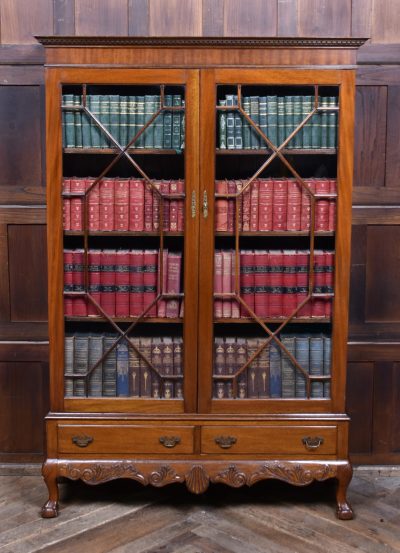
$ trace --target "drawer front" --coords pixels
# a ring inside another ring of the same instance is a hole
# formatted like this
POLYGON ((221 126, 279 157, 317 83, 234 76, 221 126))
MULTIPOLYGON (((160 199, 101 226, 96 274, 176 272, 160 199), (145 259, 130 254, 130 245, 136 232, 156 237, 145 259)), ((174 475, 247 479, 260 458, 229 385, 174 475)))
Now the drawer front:
POLYGON ((193 452, 193 445, 194 427, 182 426, 167 426, 163 427, 149 426, 121 425, 62 425, 58 426, 58 449, 59 453, 86 454, 138 454, 164 454, 169 452, 173 454, 188 454, 193 452))
POLYGON ((281 455, 335 454, 337 449, 337 426, 331 426, 224 426, 204 426, 202 430, 201 448, 203 453, 224 454, 268 454, 281 455))

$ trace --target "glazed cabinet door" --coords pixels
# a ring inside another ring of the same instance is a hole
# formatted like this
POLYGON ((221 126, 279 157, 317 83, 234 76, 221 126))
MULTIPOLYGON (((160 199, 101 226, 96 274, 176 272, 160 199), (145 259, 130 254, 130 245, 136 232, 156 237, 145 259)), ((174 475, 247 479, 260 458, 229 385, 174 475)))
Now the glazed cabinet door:
POLYGON ((82 412, 178 413, 195 411, 197 404, 198 244, 198 108, 199 74, 197 70, 184 70, 47 68, 48 234, 50 289, 50 322, 52 410, 82 412))
POLYGON ((201 152, 200 195, 202 206, 200 229, 200 279, 199 368, 199 412, 230 413, 305 413, 344 412, 344 378, 346 358, 353 136, 353 101, 354 83, 352 71, 318 70, 243 70, 218 69, 204 71, 201 82, 201 152))

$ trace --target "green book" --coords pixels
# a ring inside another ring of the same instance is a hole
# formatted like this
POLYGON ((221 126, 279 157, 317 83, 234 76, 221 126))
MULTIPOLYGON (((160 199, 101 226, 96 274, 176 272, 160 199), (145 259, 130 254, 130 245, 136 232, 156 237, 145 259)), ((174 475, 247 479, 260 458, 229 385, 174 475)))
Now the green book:
MULTIPOLYGON (((309 120, 303 128, 303 149, 311 149, 311 120, 309 120)), ((302 96, 302 107, 303 119, 312 111, 313 107, 313 96, 302 96)))
POLYGON ((285 97, 279 96, 277 98, 277 145, 280 146, 283 142, 285 138, 285 97))
MULTIPOLYGON (((250 149, 251 147, 251 133, 250 124, 245 119, 243 122, 243 148, 246 149, 250 149)), ((242 106, 244 111, 250 116, 250 97, 243 97, 242 100, 242 106)))
MULTIPOLYGON (((75 147, 82 148, 82 113, 79 109, 79 111, 74 111, 74 119, 75 129, 74 127, 75 135, 75 147)), ((74 95, 74 99, 73 103, 74 107, 79 107, 81 104, 81 95, 74 95)))
MULTIPOLYGON (((309 336, 305 335, 297 335, 295 339, 295 357, 300 366, 309 374, 309 336)), ((295 383, 295 394, 296 398, 306 398, 306 379, 302 372, 296 368, 295 383)))
MULTIPOLYGON (((110 95, 109 98, 110 120, 108 129, 113 138, 120 144, 120 109, 119 102, 120 104, 120 99, 119 95, 110 95)), ((114 143, 110 142, 110 146, 114 147, 114 143)))
MULTIPOLYGON (((250 96, 250 116, 254 123, 258 126, 259 124, 259 96, 250 96)), ((260 149, 260 137, 254 127, 250 127, 251 149, 260 149)))
MULTIPOLYGON (((316 335, 310 337, 310 375, 314 376, 318 376, 323 374, 323 340, 322 336, 314 336, 316 335)), ((311 383, 311 398, 319 398, 323 397, 323 383, 321 382, 315 381, 311 383)))
MULTIPOLYGON (((126 132, 127 138, 127 145, 133 139, 137 132, 136 119, 137 121, 137 107, 136 96, 130 95, 127 98, 127 128, 126 132)), ((129 147, 133 148, 137 148, 138 140, 129 147)))
MULTIPOLYGON (((64 146, 67 148, 74 148, 76 143, 75 140, 75 119, 73 111, 64 110, 65 116, 64 115, 65 121, 65 142, 64 146)), ((65 94, 63 97, 63 105, 67 107, 74 105, 74 94, 65 94)))
MULTIPOLYGON (((65 111, 63 110, 61 111, 62 119, 62 144, 64 148, 66 144, 66 130, 65 115, 65 111)), ((62 106, 66 105, 65 104, 65 95, 62 95, 62 106)))
POLYGON ((277 96, 267 96, 267 121, 268 137, 272 143, 276 146, 278 145, 277 128, 277 96))
MULTIPOLYGON (((337 116, 338 112, 336 111, 328 111, 328 148, 337 148, 337 124, 338 118, 337 116)), ((328 99, 328 105, 330 108, 338 106, 338 98, 331 95, 328 99)))
MULTIPOLYGON (((302 121, 302 107, 301 96, 293 96, 293 127, 296 128, 299 126, 302 121)), ((294 136, 290 143, 290 147, 295 148, 302 148, 302 131, 300 130, 294 136)))
MULTIPOLYGON (((82 111, 82 144, 83 148, 91 148, 92 146, 91 133, 91 119, 86 113, 82 111)), ((88 97, 86 97, 86 101, 88 101, 88 97)))
MULTIPOLYGON (((156 96, 152 95, 145 95, 144 106, 144 125, 151 119, 155 112, 155 108, 156 96)), ((148 127, 147 127, 143 134, 144 136, 144 148, 149 149, 154 148, 154 122, 148 127)))
MULTIPOLYGON (((235 149, 243 149, 243 143, 242 128, 243 126, 242 117, 239 111, 235 111, 234 114, 234 139, 235 149)), ((238 100, 237 96, 234 96, 234 101, 236 106, 238 104, 238 100)))
MULTIPOLYGON (((154 121, 152 125, 154 129, 154 148, 159 149, 163 149, 163 134, 164 116, 164 112, 161 112, 154 121)), ((160 109, 161 105, 161 96, 154 96, 155 100, 154 105, 154 112, 156 112, 160 109)))
MULTIPOLYGON (((163 149, 172 149, 172 111, 164 111, 163 118, 163 149)), ((172 106, 172 95, 164 95, 164 102, 165 106, 172 106)))
MULTIPOLYGON (((181 123, 180 128, 181 131, 180 134, 181 145, 180 146, 182 150, 184 149, 185 145, 185 111, 183 110, 180 115, 181 120, 180 123, 181 123)), ((183 108, 185 105, 185 101, 183 98, 182 103, 183 108)))
MULTIPOLYGON (((226 123, 227 123, 226 131, 227 149, 235 149, 235 116, 233 111, 227 111, 226 123)), ((226 95, 226 107, 234 106, 235 102, 234 95, 226 95)))
MULTIPOLYGON (((284 139, 286 140, 289 135, 293 132, 294 128, 294 113, 293 100, 293 96, 285 96, 285 113, 284 117, 285 125, 284 139)), ((293 138, 286 146, 286 148, 293 148, 293 138)))
MULTIPOLYGON (((145 123, 145 96, 136 96, 130 98, 135 98, 135 104, 134 108, 135 116, 135 135, 142 129, 145 123)), ((133 146, 135 148, 144 148, 144 137, 143 132, 133 146)))
MULTIPOLYGON (((282 398, 295 398, 295 380, 296 370, 295 366, 285 352, 282 350, 281 354, 282 360, 282 398)), ((287 335, 281 337, 282 343, 290 353, 294 356, 295 354, 295 337, 287 335)))
MULTIPOLYGON (((180 111, 173 111, 172 120, 172 149, 180 150, 181 144, 181 115, 180 111)), ((182 105, 182 99, 181 95, 173 95, 172 99, 172 103, 173 107, 178 107, 182 105)))
POLYGON ((128 114, 128 96, 120 96, 119 101, 119 139, 120 143, 124 148, 128 142, 128 121, 129 123, 128 114))
MULTIPOLYGON (((259 122, 261 131, 267 136, 267 97, 265 96, 261 96, 263 97, 259 97, 259 122)), ((267 148, 267 144, 264 139, 260 136, 260 147, 261 149, 265 149, 267 148)))
MULTIPOLYGON (((311 146, 313 149, 317 149, 321 147, 321 112, 316 112, 313 116, 311 120, 311 146)), ((319 100, 319 105, 321 105, 321 99, 319 96, 318 102, 319 100)))
MULTIPOLYGON (((92 118, 91 120, 90 128, 91 134, 91 144, 92 148, 100 148, 101 142, 101 136, 102 134, 100 129, 96 122, 92 118)), ((89 109, 97 119, 100 119, 100 95, 89 95, 87 97, 88 107, 89 109)))
MULTIPOLYGON (((326 111, 321 111, 320 113, 321 135, 321 148, 327 148, 328 146, 328 112, 326 111)), ((326 97, 322 97, 321 100, 320 107, 323 108, 327 108, 328 106, 328 98, 326 97)))
MULTIPOLYGON (((105 129, 110 130, 110 95, 100 95, 100 121, 105 129)), ((100 147, 105 148, 110 147, 109 141, 105 133, 101 129, 100 147)))
MULTIPOLYGON (((218 111, 219 134, 219 148, 222 149, 226 149, 227 147, 226 134, 226 112, 224 111, 218 111)), ((221 99, 223 100, 219 100, 219 105, 222 106, 226 106, 226 100, 221 99)))

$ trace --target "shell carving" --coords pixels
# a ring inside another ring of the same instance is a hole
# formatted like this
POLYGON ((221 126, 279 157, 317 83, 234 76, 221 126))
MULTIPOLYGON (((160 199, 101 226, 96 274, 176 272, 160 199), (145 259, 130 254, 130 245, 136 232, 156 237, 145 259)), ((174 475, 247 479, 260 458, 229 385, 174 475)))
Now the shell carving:
POLYGON ((209 477, 203 467, 199 465, 195 465, 186 476, 186 485, 188 489, 191 493, 198 494, 204 493, 208 489, 210 481, 209 477))

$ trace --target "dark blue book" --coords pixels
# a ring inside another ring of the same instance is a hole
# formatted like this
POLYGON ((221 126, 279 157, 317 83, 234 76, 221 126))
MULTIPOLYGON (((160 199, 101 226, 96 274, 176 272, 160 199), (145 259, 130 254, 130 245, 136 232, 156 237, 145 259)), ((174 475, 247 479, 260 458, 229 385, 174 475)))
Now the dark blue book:
POLYGON ((129 394, 129 358, 128 345, 124 340, 118 343, 116 350, 116 362, 117 378, 116 382, 117 388, 117 397, 127 397, 129 394))
MULTIPOLYGON (((282 398, 295 398, 295 386, 296 368, 294 364, 286 353, 282 350, 281 354, 282 362, 281 360, 282 374, 282 398)), ((288 335, 282 335, 281 338, 282 343, 286 348, 289 353, 294 357, 295 355, 295 337, 288 335)))
POLYGON ((281 350, 273 340, 270 347, 270 398, 282 398, 282 383, 281 360, 281 350))
MULTIPOLYGON (((309 374, 309 336, 305 335, 296 335, 295 356, 297 361, 302 368, 309 374)), ((306 398, 306 379, 302 372, 297 369, 296 372, 295 384, 296 398, 306 398)))
MULTIPOLYGON (((323 375, 331 375, 331 364, 332 346, 332 342, 331 337, 327 336, 323 336, 324 343, 323 366, 323 375)), ((325 398, 330 398, 331 394, 331 381, 325 381, 323 385, 323 394, 325 398)))
MULTIPOLYGON (((323 375, 324 352, 323 349, 324 346, 323 341, 323 337, 320 335, 313 335, 310 339, 310 376, 319 376, 323 375)), ((311 383, 311 398, 323 398, 323 382, 315 381, 311 383)))

